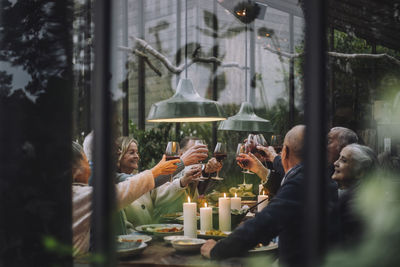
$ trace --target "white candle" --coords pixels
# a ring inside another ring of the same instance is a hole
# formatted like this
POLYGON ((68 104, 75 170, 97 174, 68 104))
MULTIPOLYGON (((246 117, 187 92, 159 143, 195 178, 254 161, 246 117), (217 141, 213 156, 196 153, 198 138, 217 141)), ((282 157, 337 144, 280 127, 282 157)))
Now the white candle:
POLYGON ((230 198, 227 198, 225 192, 223 199, 221 196, 219 199, 219 230, 222 231, 231 231, 231 203, 230 198))
POLYGON ((263 190, 262 195, 258 195, 258 202, 260 202, 265 199, 267 199, 267 200, 266 200, 262 203, 257 206, 257 211, 260 212, 263 208, 267 206, 268 203, 268 195, 265 195, 264 191, 263 190))
POLYGON ((200 208, 200 230, 203 231, 208 231, 212 230, 213 226, 212 225, 212 209, 211 207, 207 207, 207 203, 205 203, 205 207, 200 208))
POLYGON ((235 192, 235 197, 232 197, 231 200, 231 209, 233 209, 240 210, 241 208, 241 198, 236 196, 238 195, 235 192))
POLYGON ((263 192, 264 188, 265 187, 261 184, 259 184, 259 194, 261 194, 263 192))
POLYGON ((196 238, 197 236, 197 217, 196 219, 197 204, 195 203, 191 203, 190 201, 190 197, 188 197, 188 201, 187 203, 183 203, 183 207, 184 225, 184 235, 190 237, 196 238))

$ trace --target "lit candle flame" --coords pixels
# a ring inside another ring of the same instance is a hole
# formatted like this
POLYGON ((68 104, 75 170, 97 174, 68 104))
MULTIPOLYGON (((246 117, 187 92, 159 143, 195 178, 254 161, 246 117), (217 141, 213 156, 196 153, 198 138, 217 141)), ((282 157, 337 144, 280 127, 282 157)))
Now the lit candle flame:
POLYGON ((226 198, 226 193, 224 193, 224 198, 226 198))
POLYGON ((237 193, 235 193, 235 199, 237 197, 237 193))
POLYGON ((205 203, 205 207, 207 208, 207 203, 205 203))
POLYGON ((188 195, 188 203, 190 203, 190 197, 188 195))

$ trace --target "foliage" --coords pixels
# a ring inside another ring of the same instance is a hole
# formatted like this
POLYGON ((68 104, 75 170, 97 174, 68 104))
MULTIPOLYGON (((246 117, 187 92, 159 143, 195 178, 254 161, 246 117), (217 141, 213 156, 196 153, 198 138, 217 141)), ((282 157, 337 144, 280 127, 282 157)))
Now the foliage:
POLYGON ((363 185, 356 199, 356 206, 360 214, 364 219, 366 226, 365 234, 362 241, 356 246, 335 251, 328 255, 325 267, 341 266, 343 267, 358 266, 368 267, 371 266, 397 266, 400 261, 400 254, 397 252, 400 245, 400 228, 398 227, 400 223, 400 210, 399 201, 400 189, 397 176, 390 177, 386 176, 378 175, 363 185))
POLYGON ((141 130, 137 128, 137 126, 130 121, 129 126, 129 133, 137 140, 139 145, 138 149, 140 157, 139 167, 139 171, 151 168, 158 163, 164 153, 168 141, 174 141, 169 139, 169 133, 172 127, 172 124, 164 123, 158 124, 158 126, 147 130, 141 130))
MULTIPOLYGON (((389 64, 383 59, 374 60, 368 59, 363 59, 331 58, 331 67, 334 74, 334 90, 332 96, 334 103, 334 125, 341 125, 351 127, 358 129, 370 128, 373 120, 372 113, 371 102, 382 97, 383 90, 379 88, 379 84, 381 83, 385 76, 390 75, 398 76, 399 73, 398 68, 393 68, 393 64, 389 64)), ((364 40, 343 32, 334 31, 334 49, 339 52, 346 53, 372 53, 372 45, 364 40)), ((377 46, 377 51, 384 52, 399 57, 400 53, 396 53, 380 46, 377 46)))

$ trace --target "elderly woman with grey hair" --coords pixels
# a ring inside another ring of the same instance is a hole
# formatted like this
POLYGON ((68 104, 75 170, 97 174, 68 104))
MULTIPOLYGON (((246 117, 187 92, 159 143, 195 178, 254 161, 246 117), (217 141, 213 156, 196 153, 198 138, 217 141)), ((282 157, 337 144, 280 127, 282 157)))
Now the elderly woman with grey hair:
POLYGON ((339 159, 334 163, 335 171, 331 178, 338 183, 339 190, 343 191, 340 194, 352 187, 354 185, 358 184, 360 180, 376 167, 377 163, 377 158, 373 150, 369 147, 357 144, 351 144, 346 146, 341 150, 339 159))
POLYGON ((332 179, 338 183, 339 189, 339 200, 333 210, 332 218, 334 218, 331 227, 332 241, 336 244, 347 245, 352 244, 360 239, 363 232, 363 224, 362 220, 355 210, 354 207, 354 203, 355 195, 361 182, 369 175, 375 171, 377 164, 377 157, 373 150, 369 147, 357 144, 351 144, 346 146, 341 150, 339 159, 334 163, 335 169, 332 179))

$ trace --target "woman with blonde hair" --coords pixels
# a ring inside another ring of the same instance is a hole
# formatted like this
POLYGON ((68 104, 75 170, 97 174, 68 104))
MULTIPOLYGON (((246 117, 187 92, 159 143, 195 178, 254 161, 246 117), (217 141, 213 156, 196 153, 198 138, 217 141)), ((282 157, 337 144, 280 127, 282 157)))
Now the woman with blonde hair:
MULTIPOLYGON (((166 207, 176 206, 182 208, 182 201, 186 198, 189 189, 188 185, 201 174, 201 167, 197 165, 188 167, 182 172, 171 182, 167 182, 142 196, 124 209, 128 222, 134 226, 158 222, 157 214, 159 215, 158 211, 166 207)), ((125 178, 138 169, 138 163, 140 159, 138 152, 138 142, 133 138, 124 136, 117 139, 117 151, 118 155, 117 170, 117 176, 118 182, 124 181, 125 178)), ((181 156, 181 161, 175 174, 183 169, 185 165, 190 165, 195 162, 204 159, 202 155, 207 150, 202 146, 198 146, 181 156), (200 156, 192 156, 195 154, 200 156)), ((195 188, 196 183, 193 183, 195 188)))

